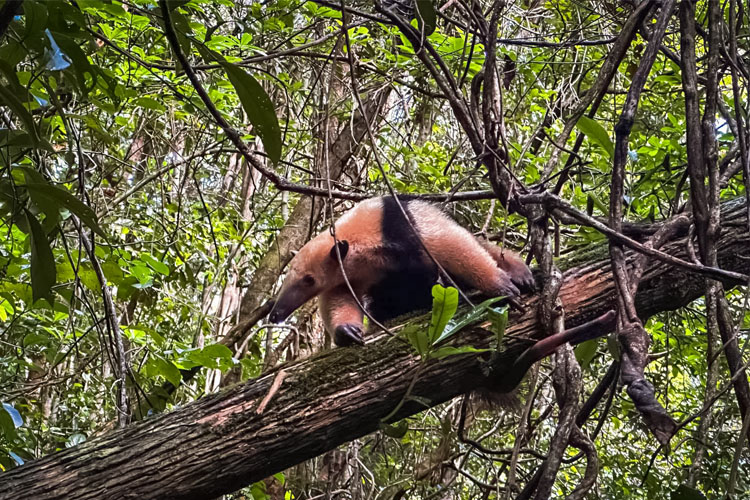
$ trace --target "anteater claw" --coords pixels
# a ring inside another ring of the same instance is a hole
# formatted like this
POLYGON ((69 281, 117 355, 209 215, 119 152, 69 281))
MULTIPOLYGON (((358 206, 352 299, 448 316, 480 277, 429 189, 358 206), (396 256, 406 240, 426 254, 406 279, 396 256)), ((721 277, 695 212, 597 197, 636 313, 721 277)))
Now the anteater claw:
POLYGON ((344 347, 356 344, 359 345, 364 345, 363 330, 360 325, 352 324, 341 324, 336 327, 334 333, 334 341, 337 346, 344 347))

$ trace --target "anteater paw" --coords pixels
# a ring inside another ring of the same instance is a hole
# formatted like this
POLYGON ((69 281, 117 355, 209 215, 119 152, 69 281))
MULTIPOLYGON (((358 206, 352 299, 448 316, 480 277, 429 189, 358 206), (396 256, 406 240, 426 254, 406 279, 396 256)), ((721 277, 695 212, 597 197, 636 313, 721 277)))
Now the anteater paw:
POLYGON ((533 275, 531 271, 527 268, 521 268, 516 274, 512 275, 512 281, 520 291, 525 292, 533 292, 536 288, 536 283, 533 275))
POLYGON ((509 298, 518 296, 521 293, 519 289, 516 285, 513 280, 505 278, 502 282, 499 292, 496 296, 504 296, 509 298))
POLYGON ((357 324, 347 323, 336 326, 334 333, 334 341, 337 346, 342 347, 350 346, 355 344, 360 345, 364 345, 363 332, 363 327, 357 324))

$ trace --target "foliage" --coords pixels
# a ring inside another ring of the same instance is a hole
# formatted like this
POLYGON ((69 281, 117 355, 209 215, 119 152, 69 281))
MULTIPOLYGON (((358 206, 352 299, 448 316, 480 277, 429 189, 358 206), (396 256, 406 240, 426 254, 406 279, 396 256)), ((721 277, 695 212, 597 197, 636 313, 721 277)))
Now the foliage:
MULTIPOLYGON (((0 247, 0 467, 3 471, 110 429, 118 419, 118 388, 124 379, 134 420, 187 403, 230 382, 249 379, 275 363, 319 350, 326 342, 311 308, 302 308, 292 328, 255 327, 236 344, 222 344, 233 326, 247 317, 244 294, 268 269, 267 258, 280 252, 274 244, 303 195, 280 191, 238 153, 177 63, 164 36, 163 14, 152 0, 26 1, 0 40, 0 247), (128 370, 120 374, 122 353, 128 370)), ((299 186, 327 187, 329 145, 354 123, 358 111, 381 89, 393 88, 386 110, 359 147, 332 188, 375 195, 395 190, 412 194, 490 189, 490 184, 442 92, 419 58, 421 50, 366 2, 352 2, 345 18, 334 3, 291 0, 248 2, 189 0, 169 4, 179 43, 220 115, 240 134, 260 166, 299 186)), ((508 168, 524 185, 550 189, 559 182, 559 195, 590 216, 607 216, 614 128, 647 40, 638 34, 595 113, 577 119, 583 146, 572 156, 575 135, 562 144, 552 143, 572 111, 596 82, 598 69, 631 10, 625 3, 554 1, 507 5, 499 22, 498 55, 508 168), (563 161, 546 171, 547 162, 560 151, 563 161)), ((517 477, 524 481, 536 470, 556 428, 556 405, 546 360, 518 397, 533 400, 529 414, 475 405, 463 433, 499 453, 489 458, 457 437, 460 406, 453 401, 348 446, 348 480, 334 474, 334 452, 246 490, 252 498, 308 498, 355 486, 368 498, 393 498, 403 489, 412 498, 492 498, 506 487, 509 458, 521 421, 527 421, 517 477)), ((724 495, 742 422, 731 390, 721 394, 704 416, 687 424, 667 456, 657 449, 628 396, 614 390, 609 408, 599 406, 584 429, 596 443, 600 460, 598 489, 590 498, 698 498, 724 495), (700 468, 690 467, 699 449, 704 454, 700 468)), ((647 224, 674 216, 687 201, 685 116, 677 19, 647 80, 630 139, 624 208, 627 221, 647 224)), ((648 321, 654 359, 647 371, 661 402, 680 420, 699 413, 707 397, 730 380, 725 362, 707 338, 703 300, 648 321)), ((459 7, 417 0, 411 24, 442 60, 460 93, 470 100, 472 83, 485 64, 486 48, 476 33, 451 20, 463 15, 459 7)), ((458 290, 436 286, 430 324, 401 332, 426 363, 473 350, 443 344, 467 326, 488 319, 500 341, 508 314, 489 299, 457 318, 458 290)), ((488 200, 445 204, 459 222, 511 247, 523 247, 528 221, 488 200)), ((720 77, 720 114, 715 118, 721 162, 737 142, 736 108, 747 110, 746 87, 736 103, 728 71, 720 77)), ((584 395, 591 392, 613 358, 603 343, 590 343, 578 353, 584 368, 584 395)), ((559 231, 561 255, 586 255, 604 236, 589 227, 569 225, 559 231)), ((555 484, 554 496, 570 494, 584 475, 581 457, 571 448, 555 484)), ((735 291, 728 296, 742 333, 750 323, 744 296, 735 291)), ((727 179, 724 200, 745 194, 740 175, 727 179)), ((748 465, 743 457, 736 492, 748 493, 748 465)), ((311 215, 300 226, 313 233, 328 223, 311 215)), ((747 57, 747 21, 737 39, 747 57)), ((336 216, 351 204, 336 200, 329 211, 336 216)), ((706 55, 707 43, 701 36, 698 56, 706 55)))

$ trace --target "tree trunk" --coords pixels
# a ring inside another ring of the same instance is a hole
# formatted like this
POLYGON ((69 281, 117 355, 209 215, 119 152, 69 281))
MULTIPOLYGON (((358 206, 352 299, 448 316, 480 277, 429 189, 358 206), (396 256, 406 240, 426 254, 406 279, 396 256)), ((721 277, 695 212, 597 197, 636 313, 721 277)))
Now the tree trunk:
MULTIPOLYGON (((286 366, 261 378, 205 398, 164 415, 113 432, 7 472, 0 483, 0 499, 178 499, 206 499, 230 492, 376 430, 381 420, 401 401, 421 361, 403 342, 380 335, 365 347, 334 349, 286 366)), ((415 397, 406 402, 392 420, 397 420, 443 402, 484 384, 481 354, 452 356, 439 361, 430 361, 421 371, 411 393, 415 397)), ((583 257, 590 262, 568 270, 560 294, 569 328, 589 321, 613 307, 615 292, 605 246, 583 257)), ((682 307, 702 294, 704 279, 653 260, 645 273, 635 301, 642 320, 656 313, 682 307)), ((744 225, 744 204, 731 201, 724 209, 723 232, 718 243, 721 268, 747 273, 750 269, 750 237, 744 225)), ((537 297, 526 298, 526 313, 512 315, 505 338, 516 344, 505 346, 505 354, 510 360, 522 340, 537 337, 539 329, 534 313, 537 297)), ((486 348, 493 336, 479 326, 465 329, 458 342, 486 348)), ((665 252, 685 258, 685 235, 662 247, 665 252)))

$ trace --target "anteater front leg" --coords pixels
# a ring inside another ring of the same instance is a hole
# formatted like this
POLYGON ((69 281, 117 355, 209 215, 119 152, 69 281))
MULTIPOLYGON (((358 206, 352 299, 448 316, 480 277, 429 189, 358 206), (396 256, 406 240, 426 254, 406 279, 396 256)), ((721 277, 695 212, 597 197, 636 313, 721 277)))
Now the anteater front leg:
POLYGON ((332 334, 336 345, 342 347, 355 344, 364 345, 363 332, 364 332, 363 313, 348 288, 342 285, 320 295, 319 302, 319 310, 327 330, 332 334))
POLYGON ((535 283, 533 275, 523 259, 513 251, 499 247, 493 243, 485 240, 479 239, 478 241, 496 262, 498 266, 509 274, 513 283, 522 291, 533 291, 535 288, 535 283))
POLYGON ((495 260, 476 238, 463 228, 454 224, 449 224, 440 230, 424 231, 420 233, 425 245, 430 253, 451 277, 476 289, 490 296, 503 296, 514 297, 520 294, 518 287, 514 283, 511 274, 500 268, 495 260))

